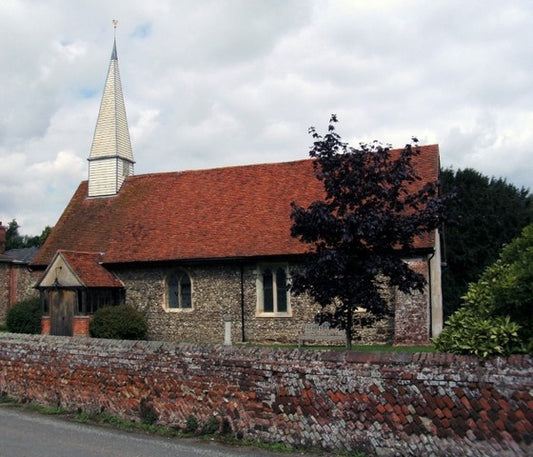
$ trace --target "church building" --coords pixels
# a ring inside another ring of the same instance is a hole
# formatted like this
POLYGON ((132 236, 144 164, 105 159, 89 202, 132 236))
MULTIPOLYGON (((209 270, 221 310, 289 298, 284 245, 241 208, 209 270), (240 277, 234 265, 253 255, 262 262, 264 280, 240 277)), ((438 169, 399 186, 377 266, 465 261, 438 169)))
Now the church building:
MULTIPOLYGON (((91 317, 99 307, 127 303, 144 313, 148 322, 150 339, 180 342, 222 343, 225 339, 225 323, 230 322, 232 342, 275 342, 296 343, 302 325, 313 321, 320 307, 305 296, 295 296, 290 289, 290 276, 305 260, 307 246, 290 236, 291 201, 303 207, 324 198, 323 185, 314 175, 312 158, 298 161, 136 175, 120 78, 115 39, 88 163, 88 180, 81 182, 47 240, 30 265, 39 276, 36 286, 40 292, 43 314, 43 332, 58 335, 87 335, 91 317)), ((360 341, 369 343, 426 344, 442 329, 442 300, 440 288, 440 256, 438 231, 417 240, 415 253, 406 261, 429 280, 425 292, 407 295, 391 288, 386 290, 392 311, 391 318, 378 320, 362 310, 359 314, 361 326, 354 336, 360 341)), ((421 146, 421 154, 415 158, 415 166, 424 183, 438 180, 439 152, 437 145, 421 146)))

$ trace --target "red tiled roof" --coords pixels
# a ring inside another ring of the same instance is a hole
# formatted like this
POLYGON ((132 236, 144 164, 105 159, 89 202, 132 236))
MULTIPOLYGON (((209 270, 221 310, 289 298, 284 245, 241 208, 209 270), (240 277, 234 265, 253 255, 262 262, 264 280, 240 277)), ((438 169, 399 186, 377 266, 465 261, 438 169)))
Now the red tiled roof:
MULTIPOLYGON (((193 171, 149 174, 128 177, 117 196, 102 198, 87 198, 87 181, 82 182, 44 245, 34 260, 33 265, 47 265, 58 249, 105 252, 103 263, 206 259, 304 254, 309 248, 290 235, 290 202, 305 206, 324 197, 323 184, 314 177, 312 159, 298 161, 222 168, 193 171)), ((438 145, 422 146, 420 155, 415 158, 415 166, 424 183, 437 180, 439 167, 438 145)), ((431 236, 417 242, 417 247, 428 247, 432 245, 431 236)))
POLYGON ((101 257, 99 252, 82 252, 61 250, 60 253, 81 281, 88 287, 101 287, 120 288, 124 287, 123 283, 116 277, 102 266, 100 262, 101 257))

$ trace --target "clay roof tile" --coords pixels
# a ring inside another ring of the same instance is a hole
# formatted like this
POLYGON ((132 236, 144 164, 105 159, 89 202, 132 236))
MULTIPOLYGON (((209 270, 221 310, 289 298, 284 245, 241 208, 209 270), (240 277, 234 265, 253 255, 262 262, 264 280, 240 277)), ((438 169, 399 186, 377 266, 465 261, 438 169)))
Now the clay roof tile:
MULTIPOLYGON (((105 252, 104 263, 233 258, 303 254, 309 248, 290 235, 291 219, 291 201, 303 207, 324 197, 323 184, 314 177, 312 159, 298 161, 230 167, 191 171, 147 174, 128 177, 117 196, 102 198, 87 198, 87 181, 82 182, 44 245, 34 260, 33 265, 47 265, 57 250, 105 252)), ((438 179, 438 145, 422 147, 415 165, 422 179, 421 184, 438 179)), ((433 241, 431 235, 417 240, 417 247, 430 247, 433 241)))

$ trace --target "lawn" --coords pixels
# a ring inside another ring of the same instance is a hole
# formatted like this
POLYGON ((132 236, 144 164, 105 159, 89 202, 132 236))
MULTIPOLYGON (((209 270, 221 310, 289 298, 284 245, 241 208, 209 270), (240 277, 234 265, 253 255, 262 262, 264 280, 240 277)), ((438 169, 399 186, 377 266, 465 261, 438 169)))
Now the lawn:
MULTIPOLYGON (((419 353, 421 352, 428 353, 438 352, 433 345, 429 346, 394 346, 389 344, 363 345, 352 344, 351 351, 358 352, 396 352, 419 353)), ((324 350, 341 351, 346 350, 344 345, 337 346, 333 345, 328 345, 324 346, 318 345, 306 345, 299 348, 302 350, 324 350)), ((251 344, 245 343, 241 345, 243 346, 280 348, 295 349, 299 346, 295 344, 283 344, 279 343, 265 344, 251 344)))

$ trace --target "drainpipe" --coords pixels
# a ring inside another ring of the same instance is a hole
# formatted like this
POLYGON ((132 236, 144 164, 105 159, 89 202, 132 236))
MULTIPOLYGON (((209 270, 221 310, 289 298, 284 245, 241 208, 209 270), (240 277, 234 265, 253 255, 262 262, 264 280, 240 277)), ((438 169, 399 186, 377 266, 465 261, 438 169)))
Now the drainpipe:
POLYGON ((428 275, 429 307, 429 335, 431 339, 433 335, 433 316, 432 312, 433 304, 432 299, 433 301, 432 290, 432 280, 431 261, 435 255, 435 249, 427 259, 428 269, 428 275))
POLYGON ((240 265, 240 292, 241 304, 240 302, 241 308, 241 340, 242 342, 246 342, 245 330, 245 310, 244 287, 244 267, 242 263, 240 265))

